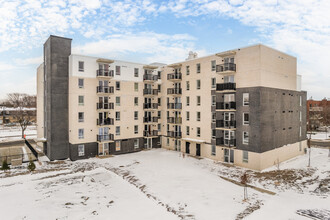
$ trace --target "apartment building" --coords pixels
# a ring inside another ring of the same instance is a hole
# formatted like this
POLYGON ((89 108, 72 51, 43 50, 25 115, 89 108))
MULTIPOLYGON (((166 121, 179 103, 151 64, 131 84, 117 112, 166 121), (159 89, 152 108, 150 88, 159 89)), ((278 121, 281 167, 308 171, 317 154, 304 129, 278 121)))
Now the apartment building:
POLYGON ((193 57, 184 61, 168 65, 156 63, 147 65, 102 58, 71 54, 71 39, 51 36, 44 45, 44 63, 37 69, 38 95, 38 137, 42 142, 46 155, 51 159, 64 159, 69 158, 73 160, 102 155, 136 152, 146 148, 154 148, 161 147, 172 150, 181 151, 194 156, 208 158, 253 169, 260 170, 303 153, 306 146, 306 92, 300 90, 300 79, 296 72, 296 58, 263 45, 256 45, 215 54, 200 58, 193 57))

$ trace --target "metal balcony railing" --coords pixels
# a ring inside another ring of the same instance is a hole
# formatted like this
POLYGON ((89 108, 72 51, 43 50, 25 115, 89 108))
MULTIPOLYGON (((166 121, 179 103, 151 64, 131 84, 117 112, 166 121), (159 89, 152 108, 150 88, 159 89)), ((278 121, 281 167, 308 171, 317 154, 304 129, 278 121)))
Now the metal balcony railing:
POLYGON ((167 118, 167 123, 176 124, 182 124, 182 117, 171 117, 167 118))
POLYGON ((143 94, 146 95, 158 95, 158 89, 143 89, 143 94))
POLYGON ((235 72, 236 70, 236 64, 234 63, 223 63, 225 64, 216 65, 216 72, 220 72, 233 71, 235 72))
POLYGON ((112 134, 107 134, 103 135, 97 135, 97 140, 98 142, 113 141, 114 139, 114 135, 112 134))
POLYGON ((174 138, 181 138, 182 136, 182 132, 172 131, 168 131, 167 134, 167 136, 174 138))
POLYGON ((167 79, 170 80, 182 80, 182 73, 171 73, 167 75, 167 79))
POLYGON ((158 109, 158 103, 144 103, 143 107, 144 105, 144 109, 158 109))
POLYGON ((97 119, 97 125, 114 125, 114 119, 112 118, 108 118, 104 119, 97 119))
POLYGON ((216 138, 216 145, 231 147, 235 147, 236 145, 236 139, 225 139, 222 137, 220 138, 216 138))
POLYGON ((97 86, 97 93, 107 93, 111 94, 109 93, 114 93, 114 87, 112 86, 97 86))
POLYGON ((112 70, 99 69, 96 71, 96 75, 99 77, 114 77, 114 71, 112 70))
POLYGON ((168 109, 182 109, 182 103, 168 103, 167 106, 168 109))
POLYGON ((229 121, 221 120, 216 120, 216 128, 236 128, 236 121, 234 120, 229 121))
POLYGON ((216 85, 216 91, 231 90, 236 90, 236 83, 220 83, 216 85))
POLYGON ((147 137, 158 136, 158 131, 156 130, 152 130, 154 131, 143 131, 144 136, 147 137))
POLYGON ((104 110, 110 109, 114 109, 114 103, 96 103, 97 107, 97 109, 106 109, 104 110))
POLYGON ((144 123, 157 123, 158 121, 158 117, 144 117, 144 123))
POLYGON ((144 74, 143 76, 143 80, 146 81, 157 81, 158 80, 158 76, 156 75, 148 74, 144 74))
POLYGON ((217 102, 216 105, 216 109, 221 110, 232 109, 236 109, 236 102, 217 102))
POLYGON ((167 90, 167 94, 170 95, 181 95, 182 93, 182 89, 180 88, 168 88, 167 90))

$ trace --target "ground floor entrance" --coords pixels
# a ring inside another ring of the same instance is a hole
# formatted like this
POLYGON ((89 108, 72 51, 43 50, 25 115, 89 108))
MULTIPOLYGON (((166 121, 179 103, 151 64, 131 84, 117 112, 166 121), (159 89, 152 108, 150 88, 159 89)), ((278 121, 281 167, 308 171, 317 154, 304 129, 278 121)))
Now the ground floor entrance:
POLYGON ((196 156, 201 156, 201 145, 200 144, 196 144, 196 156))
POLYGON ((188 154, 190 154, 190 142, 186 142, 186 147, 185 152, 188 154))

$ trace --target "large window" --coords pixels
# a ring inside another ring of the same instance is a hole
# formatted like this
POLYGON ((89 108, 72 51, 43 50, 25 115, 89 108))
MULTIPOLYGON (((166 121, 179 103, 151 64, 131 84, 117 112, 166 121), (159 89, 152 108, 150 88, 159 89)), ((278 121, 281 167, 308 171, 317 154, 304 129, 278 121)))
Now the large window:
POLYGON ((139 139, 135 139, 134 142, 134 148, 136 148, 134 149, 139 148, 139 139))
POLYGON ((78 64, 78 69, 80 72, 84 72, 84 62, 83 61, 79 61, 78 64))
POLYGON ((201 66, 199 62, 197 65, 196 63, 196 72, 199 73, 201 72, 201 66))
POLYGON ((134 77, 138 77, 139 75, 139 69, 138 68, 134 68, 134 77))
POLYGON ((248 106, 249 104, 249 93, 243 93, 243 106, 248 106))
POLYGON ((201 96, 197 96, 197 106, 200 106, 201 104, 201 96))
POLYGON ((248 163, 248 151, 243 151, 243 161, 244 163, 248 163))
POLYGON ((80 78, 78 80, 78 87, 80 88, 84 88, 84 79, 80 78))
POLYGON ((120 134, 120 126, 116 126, 116 135, 119 136, 120 134))
POLYGON ((83 106, 84 104, 84 96, 79 96, 78 98, 78 102, 80 106, 83 106))
POLYGON ((216 69, 216 62, 217 61, 213 60, 211 62, 211 71, 215 71, 216 69))
POLYGON ((198 91, 201 87, 201 80, 197 80, 196 85, 198 91))
POLYGON ((120 66, 116 66, 116 75, 120 75, 121 73, 121 67, 120 66))
POLYGON ((116 97, 116 106, 120 106, 120 97, 116 97))
POLYGON ((121 149, 121 142, 120 141, 116 141, 115 143, 115 147, 116 151, 120 151, 121 149))
POLYGON ((217 146, 213 145, 211 147, 211 155, 214 156, 216 155, 216 147, 217 146))
POLYGON ((78 122, 84 122, 84 112, 79 112, 78 115, 78 122))
POLYGON ((78 137, 79 139, 83 139, 84 137, 84 129, 78 129, 78 137))
POLYGON ((85 154, 85 146, 83 145, 78 145, 78 156, 84 156, 85 154))
POLYGON ((249 133, 245 131, 243 131, 243 144, 248 144, 249 142, 249 133))
POLYGON ((243 125, 249 125, 249 113, 243 113, 243 125))
POLYGON ((234 83, 235 81, 234 75, 230 75, 228 76, 224 76, 224 83, 234 83))

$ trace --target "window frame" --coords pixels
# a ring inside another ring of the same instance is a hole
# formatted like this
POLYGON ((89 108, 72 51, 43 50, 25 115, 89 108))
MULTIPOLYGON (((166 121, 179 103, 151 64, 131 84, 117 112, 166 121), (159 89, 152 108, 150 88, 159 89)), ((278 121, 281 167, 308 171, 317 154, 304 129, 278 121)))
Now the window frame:
POLYGON ((83 128, 79 128, 78 131, 78 139, 84 139, 84 129, 83 128))
POLYGON ((78 98, 78 105, 80 106, 84 106, 84 95, 79 95, 78 98), (83 100, 82 101, 82 102, 79 101, 83 100), (82 99, 81 100, 81 98, 82 98, 82 99))
POLYGON ((216 156, 216 146, 215 145, 211 145, 211 154, 212 156, 216 156))
POLYGON ((215 71, 216 69, 216 60, 212 60, 211 63, 211 71, 215 71))
POLYGON ((249 132, 247 131, 243 131, 242 134, 242 144, 247 145, 249 144, 249 132), (246 139, 245 134, 247 134, 247 142, 246 139))
POLYGON ((84 112, 78 112, 78 122, 80 123, 84 122, 84 112), (80 113, 82 116, 82 118, 80 118, 80 113))
POLYGON ((199 90, 201 89, 201 81, 202 80, 198 79, 196 81, 196 89, 199 90))
POLYGON ((84 79, 82 78, 78 78, 78 87, 80 88, 84 88, 84 79), (82 81, 82 86, 81 84, 82 81))
POLYGON ((79 144, 77 149, 78 151, 78 157, 85 156, 85 145, 83 144, 79 144))
POLYGON ((243 106, 249 106, 249 93, 243 93, 243 106), (245 100, 246 96, 248 101, 246 102, 245 100))
POLYGON ((78 71, 80 72, 84 72, 84 61, 78 61, 78 71), (81 69, 80 64, 82 64, 82 68, 81 69))
POLYGON ((249 159, 248 155, 248 151, 243 151, 242 154, 242 162, 244 163, 248 163, 248 159, 249 159))
POLYGON ((134 77, 139 77, 139 68, 134 68, 134 77))
POLYGON ((248 112, 244 112, 243 115, 243 125, 250 125, 249 114, 248 112), (245 121, 245 115, 248 115, 248 121, 245 121))

